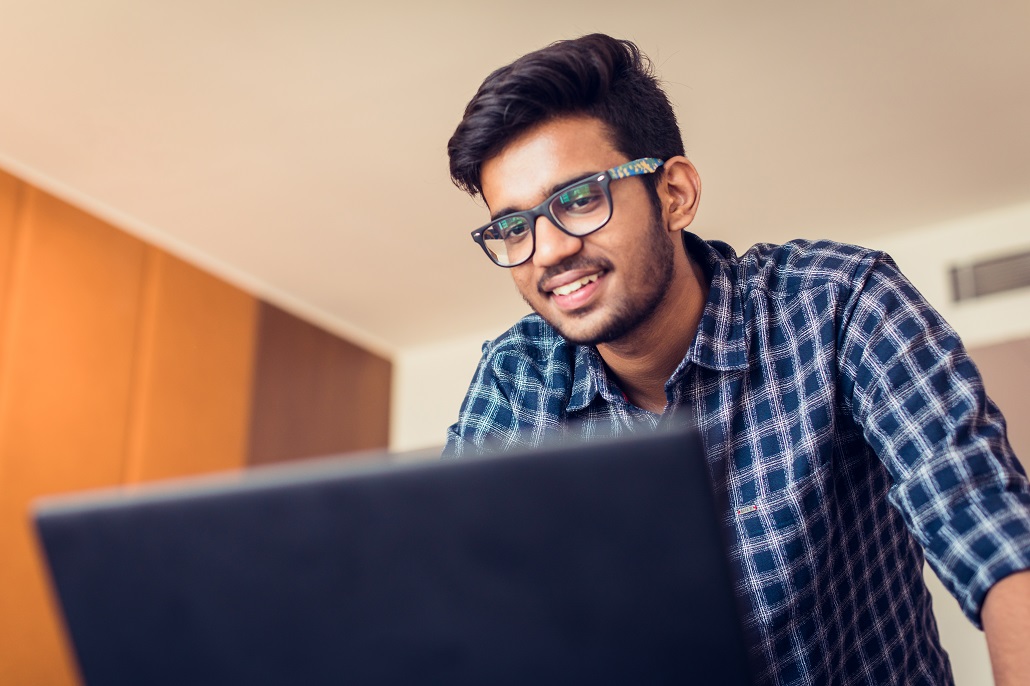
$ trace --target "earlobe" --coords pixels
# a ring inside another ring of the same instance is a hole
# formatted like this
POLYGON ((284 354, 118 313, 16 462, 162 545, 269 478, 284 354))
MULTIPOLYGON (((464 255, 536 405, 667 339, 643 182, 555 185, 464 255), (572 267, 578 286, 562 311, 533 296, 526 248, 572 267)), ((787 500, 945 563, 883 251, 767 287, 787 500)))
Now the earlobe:
POLYGON ((677 156, 665 161, 663 166, 664 170, 659 191, 666 214, 667 224, 669 232, 682 230, 689 226, 695 217, 699 202, 701 187, 700 177, 692 164, 686 157, 677 156))

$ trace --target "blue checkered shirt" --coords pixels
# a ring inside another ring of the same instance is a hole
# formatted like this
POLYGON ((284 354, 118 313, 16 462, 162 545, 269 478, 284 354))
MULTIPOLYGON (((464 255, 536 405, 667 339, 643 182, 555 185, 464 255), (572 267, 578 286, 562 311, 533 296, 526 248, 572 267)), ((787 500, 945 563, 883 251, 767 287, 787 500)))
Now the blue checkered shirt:
MULTIPOLYGON (((925 301, 885 254, 825 241, 755 246, 739 258, 728 245, 684 233, 685 247, 711 278, 709 298, 693 345, 665 386, 669 407, 692 411, 700 428, 714 483, 728 493, 727 521, 736 535, 731 553, 741 573, 737 588, 746 608, 745 625, 755 640, 752 654, 761 684, 951 684, 949 659, 940 646, 930 598, 921 576, 924 556, 976 625, 987 589, 1006 575, 1030 567, 1030 487, 1006 437, 1004 419, 983 390, 981 379, 955 333, 925 301)), ((445 456, 537 445, 547 437, 617 435, 641 426, 657 426, 673 414, 656 415, 629 404, 594 347, 571 345, 535 314, 487 344, 456 424, 449 428, 445 456)))

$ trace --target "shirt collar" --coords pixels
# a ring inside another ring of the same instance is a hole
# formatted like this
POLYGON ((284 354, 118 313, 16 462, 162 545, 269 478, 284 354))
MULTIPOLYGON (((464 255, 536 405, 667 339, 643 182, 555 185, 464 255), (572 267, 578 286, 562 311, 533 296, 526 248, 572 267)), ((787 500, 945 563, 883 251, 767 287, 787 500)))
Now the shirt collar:
POLYGON ((573 386, 566 408, 566 412, 575 412, 585 409, 600 392, 610 403, 613 399, 614 392, 607 377, 603 360, 594 346, 575 345, 573 386))
POLYGON ((737 282, 738 257, 732 247, 721 241, 705 241, 693 234, 684 231, 683 238, 685 249, 700 265, 709 278, 709 295, 696 337, 681 367, 691 361, 718 370, 728 370, 743 369, 747 367, 747 354, 744 327, 744 316, 741 290, 737 282))
MULTIPOLYGON (((695 339, 685 358, 669 380, 676 380, 682 376, 692 362, 717 370, 731 370, 747 368, 747 360, 744 332, 742 299, 736 283, 737 256, 731 246, 719 241, 706 242, 694 234, 683 231, 683 246, 698 263, 709 280, 709 295, 695 339)), ((603 360, 595 346, 575 346, 573 385, 566 408, 567 413, 584 410, 599 393, 609 402, 613 402, 620 393, 613 387, 607 376, 603 360)))

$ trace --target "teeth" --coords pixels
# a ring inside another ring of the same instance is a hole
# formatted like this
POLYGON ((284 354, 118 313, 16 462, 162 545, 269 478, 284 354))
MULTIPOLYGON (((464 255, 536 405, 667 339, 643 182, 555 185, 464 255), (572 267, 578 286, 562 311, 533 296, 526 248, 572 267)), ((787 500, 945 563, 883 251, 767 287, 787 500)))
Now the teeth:
POLYGON ((595 281, 599 278, 599 274, 594 274, 554 289, 553 293, 560 296, 568 295, 578 290, 584 286, 595 281))

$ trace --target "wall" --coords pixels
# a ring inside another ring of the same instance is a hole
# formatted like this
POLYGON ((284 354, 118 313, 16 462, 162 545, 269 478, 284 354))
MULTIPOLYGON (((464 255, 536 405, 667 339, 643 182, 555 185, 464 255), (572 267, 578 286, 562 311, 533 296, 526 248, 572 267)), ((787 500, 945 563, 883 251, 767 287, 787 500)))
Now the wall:
POLYGON ((389 361, 263 302, 260 307, 254 398, 250 421, 248 463, 254 465, 325 454, 385 448, 388 443, 391 365, 389 361))
MULTIPOLYGON (((864 241, 854 240, 889 252, 916 286, 962 336, 983 373, 988 392, 1008 416, 1012 443, 1026 465, 1030 452, 1030 407, 1024 390, 1030 386, 1030 288, 957 304, 950 302, 949 267, 1030 247, 1030 205, 1021 205, 864 241)), ((391 447, 402 451, 443 445, 446 427, 456 420, 458 409, 479 358, 481 342, 499 335, 502 331, 484 331, 477 336, 401 352, 395 359, 391 447)), ((957 683, 961 686, 989 685, 992 681, 983 634, 970 625, 931 571, 926 578, 932 589, 943 642, 952 657, 957 683)))
POLYGON ((976 300, 957 303, 951 301, 949 267, 1030 249, 1030 204, 1023 204, 875 239, 868 246, 888 251, 904 272, 923 294, 956 329, 970 348, 1030 336, 1030 289, 1025 288, 976 300))
POLYGON ((36 496, 245 466, 259 463, 387 445, 391 363, 255 299, 245 292, 80 211, 0 171, 0 551, 0 684, 74 684, 75 668, 61 628, 28 517, 28 506, 36 496), (283 400, 289 405, 288 421, 275 421, 283 400))
POLYGON ((457 419, 458 409, 475 371, 484 341, 495 337, 503 332, 497 331, 401 351, 394 355, 394 370, 392 394, 390 448, 396 451, 410 451, 442 446, 446 439, 446 428, 457 419))

